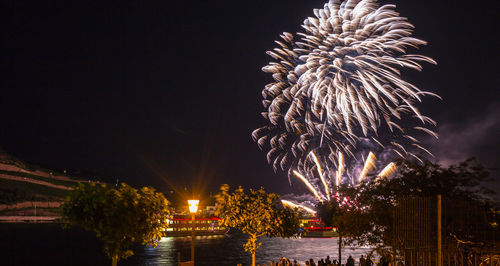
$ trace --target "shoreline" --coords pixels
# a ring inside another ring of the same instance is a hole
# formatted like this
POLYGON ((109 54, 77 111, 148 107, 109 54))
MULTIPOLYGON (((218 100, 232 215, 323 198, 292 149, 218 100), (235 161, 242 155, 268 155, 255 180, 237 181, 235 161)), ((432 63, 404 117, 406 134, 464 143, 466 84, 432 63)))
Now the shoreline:
POLYGON ((0 223, 58 223, 61 217, 59 216, 0 216, 0 223))

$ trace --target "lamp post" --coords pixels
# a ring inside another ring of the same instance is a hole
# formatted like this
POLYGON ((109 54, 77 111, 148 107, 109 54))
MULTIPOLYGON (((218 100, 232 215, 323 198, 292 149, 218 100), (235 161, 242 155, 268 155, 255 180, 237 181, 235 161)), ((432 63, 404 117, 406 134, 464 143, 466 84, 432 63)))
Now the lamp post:
POLYGON ((192 215, 191 234, 191 260, 194 266, 194 247, 195 229, 194 231, 195 215, 196 213, 198 208, 199 200, 188 200, 189 207, 189 211, 190 211, 192 215))

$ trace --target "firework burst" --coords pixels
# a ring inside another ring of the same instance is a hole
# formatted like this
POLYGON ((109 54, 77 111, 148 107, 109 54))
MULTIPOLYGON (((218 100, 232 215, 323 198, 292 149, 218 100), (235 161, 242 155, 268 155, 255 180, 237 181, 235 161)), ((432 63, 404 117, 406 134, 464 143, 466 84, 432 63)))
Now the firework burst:
POLYGON ((310 167, 301 171, 293 170, 293 174, 308 188, 317 201, 322 202, 331 200, 332 197, 338 197, 337 191, 339 186, 343 183, 347 183, 353 185, 357 185, 364 181, 369 177, 375 182, 380 179, 391 178, 397 170, 396 164, 392 162, 386 165, 377 174, 377 157, 370 151, 363 164, 359 168, 357 172, 354 168, 350 173, 344 171, 344 166, 343 164, 337 169, 322 170, 321 163, 313 158, 317 158, 315 154, 311 153, 312 158, 307 165, 310 167))
POLYGON ((269 124, 255 130, 252 135, 260 147, 268 150, 267 158, 275 169, 283 169, 302 168, 313 150, 322 156, 317 159, 340 168, 340 154, 353 158, 360 138, 367 138, 383 148, 389 148, 400 157, 420 157, 410 151, 412 147, 430 154, 425 148, 418 144, 419 131, 438 137, 428 126, 436 126, 433 120, 421 114, 416 105, 426 94, 438 96, 432 93, 423 91, 412 84, 402 79, 400 69, 407 68, 420 71, 422 62, 436 64, 431 58, 416 54, 406 54, 408 48, 427 44, 422 40, 411 37, 413 25, 395 11, 393 5, 378 6, 376 0, 349 0, 343 2, 332 0, 321 9, 314 9, 314 16, 306 19, 302 25, 304 32, 297 33, 298 38, 289 33, 282 33, 280 41, 275 42, 280 46, 267 53, 274 59, 262 71, 272 74, 274 81, 267 85, 262 92, 265 110, 262 114, 269 124))

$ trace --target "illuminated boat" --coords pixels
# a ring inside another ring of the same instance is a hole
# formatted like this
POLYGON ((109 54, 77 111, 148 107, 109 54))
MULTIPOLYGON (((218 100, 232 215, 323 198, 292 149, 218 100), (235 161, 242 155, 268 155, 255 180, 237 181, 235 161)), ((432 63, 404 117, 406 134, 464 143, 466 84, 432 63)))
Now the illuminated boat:
POLYGON ((303 237, 338 237, 338 233, 335 227, 328 227, 324 226, 323 222, 316 218, 312 218, 308 219, 305 219, 301 220, 300 236, 303 237))
POLYGON ((175 216, 169 220, 169 227, 164 230, 164 235, 168 237, 173 236, 190 236, 192 228, 194 228, 196 236, 223 235, 229 231, 229 228, 221 225, 220 224, 221 219, 214 216, 205 218, 200 218, 196 217, 194 222, 190 216, 175 216))

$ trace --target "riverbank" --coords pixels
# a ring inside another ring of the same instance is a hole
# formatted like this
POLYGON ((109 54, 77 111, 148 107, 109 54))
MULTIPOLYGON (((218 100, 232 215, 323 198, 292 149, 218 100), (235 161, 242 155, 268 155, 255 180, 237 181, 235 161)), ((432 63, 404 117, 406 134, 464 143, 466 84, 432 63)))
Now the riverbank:
POLYGON ((55 223, 59 221, 61 217, 59 216, 0 216, 0 223, 55 223))
POLYGON ((41 222, 55 222, 60 220, 60 207, 63 202, 43 202, 29 201, 8 205, 6 204, 0 205, 0 223, 28 223, 32 222, 36 223, 41 222))
MULTIPOLYGON (((80 228, 64 229, 57 223, 0 223, 0 256, 7 259, 1 263, 6 266, 23 265, 49 265, 53 266, 64 265, 85 265, 108 266, 110 262, 105 255, 101 242, 95 236, 93 232, 89 232, 80 228)), ((257 263, 268 265, 271 260, 275 261, 283 256, 296 260, 302 264, 307 260, 311 258, 316 261, 328 255, 332 258, 338 258, 337 243, 338 238, 309 238, 287 239, 261 237, 262 245, 257 252, 257 263)), ((243 250, 243 245, 246 241, 246 236, 236 231, 231 230, 228 236, 213 236, 195 237, 195 255, 196 265, 251 265, 251 256, 243 250)), ((189 261, 191 238, 187 237, 166 237, 161 239, 157 248, 151 248, 138 245, 133 247, 135 255, 126 260, 120 261, 119 265, 124 266, 149 265, 176 265, 178 252, 180 252, 182 261, 189 261)), ((361 254, 369 253, 369 247, 355 248, 355 249, 345 248, 341 257, 346 258, 351 254, 357 261, 361 254)))

